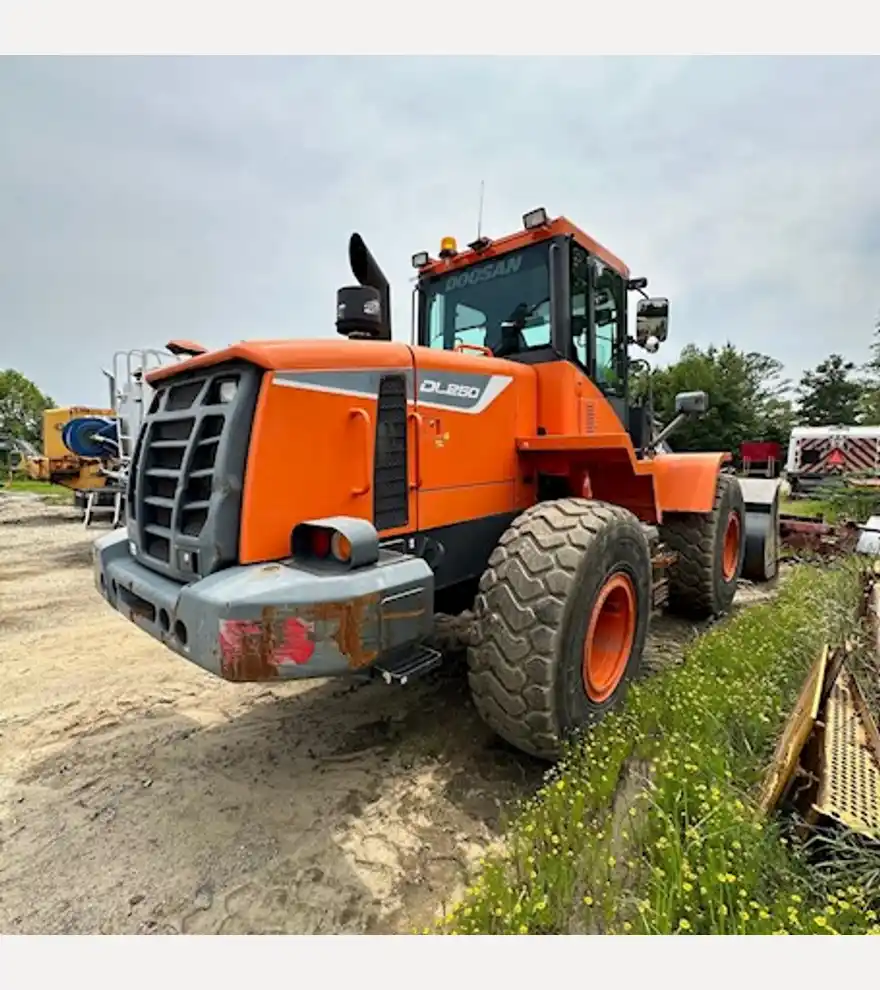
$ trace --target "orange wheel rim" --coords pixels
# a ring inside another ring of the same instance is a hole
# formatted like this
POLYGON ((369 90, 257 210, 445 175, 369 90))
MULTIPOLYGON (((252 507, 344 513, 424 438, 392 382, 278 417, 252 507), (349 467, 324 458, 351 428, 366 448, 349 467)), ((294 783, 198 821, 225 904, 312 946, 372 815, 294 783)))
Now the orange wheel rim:
POLYGON ((735 577, 739 561, 741 537, 741 528, 739 515, 735 512, 731 512, 728 517, 724 538, 722 560, 722 573, 725 581, 729 582, 735 577))
POLYGON ((627 666, 635 635, 637 609, 635 587, 626 574, 615 574, 602 587, 589 620, 583 648, 583 681, 587 697, 595 703, 602 703, 611 696, 621 681, 627 666))

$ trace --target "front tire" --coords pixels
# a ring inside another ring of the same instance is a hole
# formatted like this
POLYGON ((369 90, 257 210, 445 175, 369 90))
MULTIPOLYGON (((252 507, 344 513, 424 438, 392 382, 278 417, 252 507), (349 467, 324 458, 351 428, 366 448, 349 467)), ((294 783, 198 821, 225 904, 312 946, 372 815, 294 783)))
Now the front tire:
POLYGON ((648 541, 636 516, 619 506, 577 498, 565 498, 536 504, 517 518, 503 535, 482 578, 475 604, 474 638, 468 655, 470 689, 479 715, 499 736, 523 751, 548 760, 558 759, 565 739, 578 730, 595 723, 622 698, 628 681, 638 673, 650 616, 652 567, 648 541))

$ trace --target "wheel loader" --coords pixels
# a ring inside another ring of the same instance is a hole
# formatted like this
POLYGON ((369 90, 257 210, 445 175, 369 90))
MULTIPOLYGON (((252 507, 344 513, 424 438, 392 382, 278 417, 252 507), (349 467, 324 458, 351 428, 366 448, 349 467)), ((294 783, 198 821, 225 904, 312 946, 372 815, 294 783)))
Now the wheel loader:
POLYGON ((552 219, 543 208, 524 215, 521 229, 501 238, 479 237, 460 251, 455 238, 443 238, 437 258, 423 251, 412 257, 417 274, 410 343, 392 339, 389 283, 358 233, 348 243, 355 284, 337 292, 336 338, 247 341, 193 356, 147 376, 154 393, 136 442, 126 497, 126 526, 95 541, 95 581, 106 602, 182 657, 233 683, 352 676, 402 684, 440 664, 434 616, 471 610, 467 674, 477 710, 496 733, 523 751, 553 761, 567 738, 618 704, 640 664, 651 614, 661 608, 699 618, 728 611, 744 568, 752 580, 771 579, 776 569, 779 494, 771 484, 746 502, 727 453, 672 453, 665 441, 678 423, 707 409, 706 393, 681 393, 674 421, 657 433, 651 405, 631 400, 629 382, 633 348, 654 352, 667 337, 668 299, 646 296, 647 279, 633 277, 622 261, 564 217, 552 219), (631 337, 628 315, 632 295, 639 295, 631 337))

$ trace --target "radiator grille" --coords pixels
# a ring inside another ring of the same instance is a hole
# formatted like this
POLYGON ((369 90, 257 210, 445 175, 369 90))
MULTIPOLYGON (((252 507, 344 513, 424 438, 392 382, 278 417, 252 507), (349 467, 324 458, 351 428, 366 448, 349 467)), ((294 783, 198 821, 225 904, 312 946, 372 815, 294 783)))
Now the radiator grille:
POLYGON ((191 372, 158 382, 134 452, 127 495, 129 530, 138 547, 139 560, 170 577, 187 580, 203 576, 237 560, 241 494, 248 440, 261 376, 259 368, 239 363, 191 372))

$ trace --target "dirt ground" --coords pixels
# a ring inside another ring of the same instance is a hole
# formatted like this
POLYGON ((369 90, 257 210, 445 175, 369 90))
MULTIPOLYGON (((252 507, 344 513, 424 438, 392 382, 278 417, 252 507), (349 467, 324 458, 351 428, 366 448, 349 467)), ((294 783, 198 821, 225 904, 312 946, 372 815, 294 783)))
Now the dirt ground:
MULTIPOLYGON (((71 508, 27 495, 0 496, 0 933, 392 933, 423 926, 461 893, 469 870, 498 837, 505 807, 538 784, 545 767, 505 747, 478 721, 460 673, 441 672, 402 688, 376 683, 356 687, 329 681, 270 687, 226 684, 169 653, 105 605, 92 585, 89 553, 102 523, 85 532, 71 508)), ((646 659, 649 671, 678 660, 695 627, 665 617, 655 623, 646 659)), ((743 588, 743 603, 773 591, 743 588)))

